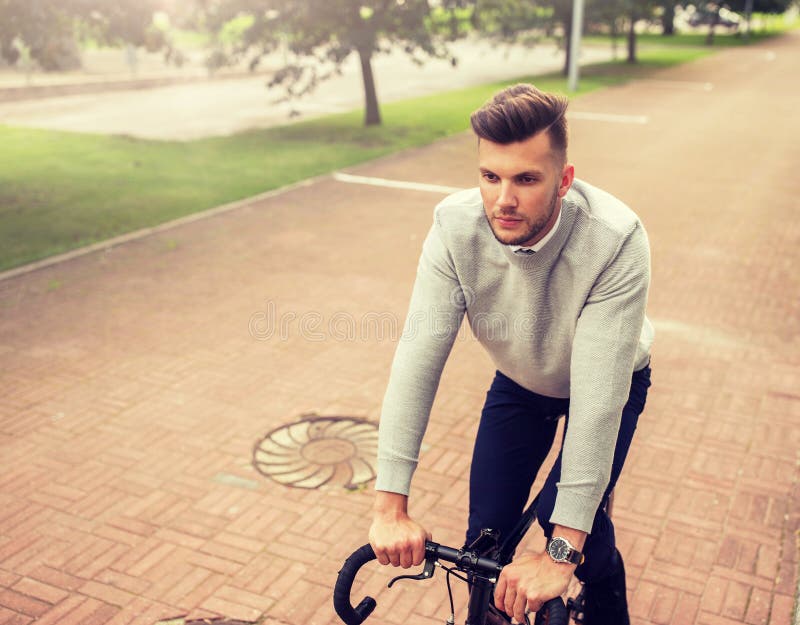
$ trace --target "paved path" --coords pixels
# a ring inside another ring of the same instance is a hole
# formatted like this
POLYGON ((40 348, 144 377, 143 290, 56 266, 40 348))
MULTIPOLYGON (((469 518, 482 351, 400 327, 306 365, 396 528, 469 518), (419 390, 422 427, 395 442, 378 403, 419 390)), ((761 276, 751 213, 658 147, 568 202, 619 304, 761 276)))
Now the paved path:
MULTIPOLYGON (((60 130, 127 135, 151 139, 172 139, 181 140, 229 134, 255 127, 267 127, 325 114, 349 111, 363 106, 363 91, 360 67, 356 55, 351 55, 342 67, 342 74, 322 83, 313 93, 291 103, 275 103, 283 92, 267 89, 268 76, 235 77, 201 82, 196 81, 140 90, 115 90, 104 93, 91 93, 3 102, 0 97, 0 123, 60 130), (301 115, 290 118, 290 112, 301 115)), ((455 68, 447 60, 430 60, 422 66, 416 65, 402 52, 376 56, 373 62, 379 99, 386 102, 525 75, 538 75, 563 68, 564 55, 551 44, 532 47, 495 45, 489 42, 460 41, 450 45, 459 62, 455 68)), ((585 46, 581 58, 583 63, 605 61, 611 57, 610 46, 585 46)), ((266 67, 280 67, 281 59, 269 58, 266 67)))
MULTIPOLYGON (((229 617, 295 625, 333 625, 329 589, 344 555, 365 539, 372 494, 364 491, 291 489, 263 478, 251 468, 252 447, 268 432, 307 413, 377 418, 393 349, 390 320, 403 318, 420 244, 439 193, 345 183, 327 177, 245 207, 0 283, 0 625, 152 624, 173 617, 229 617), (358 322, 380 313, 389 324, 386 336, 359 330, 358 322)), ((798 566, 800 409, 800 337, 798 333, 800 228, 796 213, 800 86, 797 76, 798 34, 751 49, 729 50, 694 64, 665 71, 660 82, 639 82, 582 98, 580 111, 646 116, 648 123, 616 123, 573 119, 571 155, 581 175, 619 194, 641 213, 652 239, 654 273, 650 309, 658 334, 653 360, 654 387, 617 495, 614 515, 629 570, 632 615, 635 625, 787 625, 791 621, 798 566)), ((458 544, 465 521, 468 454, 492 366, 473 340, 463 336, 445 370, 414 488, 412 510, 442 542, 458 544)), ((464 135, 355 168, 354 174, 459 187, 474 183, 474 138, 464 135)), ((434 625, 445 615, 444 585, 384 587, 386 570, 369 573, 367 585, 380 601, 373 623, 434 625)))

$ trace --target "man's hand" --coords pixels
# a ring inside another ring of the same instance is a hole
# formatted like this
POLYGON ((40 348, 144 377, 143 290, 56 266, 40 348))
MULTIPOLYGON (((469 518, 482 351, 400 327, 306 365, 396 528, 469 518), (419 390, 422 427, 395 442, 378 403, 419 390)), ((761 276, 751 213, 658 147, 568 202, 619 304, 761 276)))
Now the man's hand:
POLYGON ((424 528, 413 520, 407 513, 407 496, 378 490, 374 510, 374 517, 369 533, 369 541, 380 563, 407 568, 421 564, 424 558, 425 550, 424 545, 426 540, 430 540, 431 536, 424 528))
POLYGON ((511 564, 503 568, 496 586, 494 600, 497 607, 520 623, 524 623, 526 609, 531 612, 537 612, 548 600, 561 596, 566 592, 575 568, 572 564, 554 562, 547 553, 518 556, 511 564))

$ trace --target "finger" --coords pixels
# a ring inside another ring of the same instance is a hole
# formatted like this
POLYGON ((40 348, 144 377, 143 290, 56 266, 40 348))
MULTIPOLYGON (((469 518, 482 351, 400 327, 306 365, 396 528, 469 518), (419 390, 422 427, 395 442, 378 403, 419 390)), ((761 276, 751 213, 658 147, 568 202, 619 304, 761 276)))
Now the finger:
POLYGON ((412 555, 413 565, 417 566, 422 563, 425 555, 425 546, 424 542, 420 540, 413 545, 412 555))
POLYGON ((513 616, 515 620, 519 623, 525 623, 525 610, 528 606, 527 598, 524 592, 517 592, 515 600, 513 607, 513 616))
POLYGON ((425 542, 429 542, 434 539, 431 535, 431 533, 426 531, 425 534, 425 540, 422 541, 414 545, 414 566, 419 566, 425 558, 425 542))
POLYGON ((507 584, 505 576, 501 572, 501 574, 496 585, 494 596, 494 605, 500 609, 503 609, 507 584))
POLYGON ((376 548, 373 544, 373 550, 379 563, 382 565, 388 565, 390 560, 385 550, 376 548))
POLYGON ((400 565, 400 559, 399 550, 395 548, 391 548, 393 549, 388 550, 388 555, 391 565, 396 567, 400 565))
POLYGON ((504 612, 509 616, 513 616, 514 612, 514 608, 517 595, 515 588, 508 587, 505 595, 503 607, 504 612))
POLYGON ((409 568, 412 564, 413 560, 413 556, 412 547, 409 545, 404 545, 400 551, 400 566, 403 568, 409 568))

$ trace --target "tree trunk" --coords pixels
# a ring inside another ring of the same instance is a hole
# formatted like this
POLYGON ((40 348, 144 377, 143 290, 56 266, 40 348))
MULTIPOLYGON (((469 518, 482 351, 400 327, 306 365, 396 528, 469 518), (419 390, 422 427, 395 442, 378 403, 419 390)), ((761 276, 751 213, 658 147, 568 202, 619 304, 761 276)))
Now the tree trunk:
POLYGON ((716 27, 719 22, 719 7, 717 7, 716 11, 715 11, 710 25, 705 44, 709 46, 713 45, 716 27))
POLYGON ((365 100, 365 126, 377 125, 381 125, 381 118, 375 85, 374 77, 371 65, 371 59, 372 53, 371 49, 358 48, 358 53, 361 65, 364 88, 365 100))
POLYGON ((617 24, 617 18, 615 17, 610 20, 610 31, 612 51, 612 59, 616 62, 618 55, 618 44, 617 39, 618 35, 617 24))
POLYGON ((628 53, 627 62, 632 64, 637 62, 636 53, 636 31, 635 33, 636 16, 632 13, 629 20, 628 41, 627 40, 628 53))
POLYGON ((673 36, 674 32, 675 4, 670 0, 669 0, 663 5, 664 11, 662 18, 662 34, 665 36, 673 36))

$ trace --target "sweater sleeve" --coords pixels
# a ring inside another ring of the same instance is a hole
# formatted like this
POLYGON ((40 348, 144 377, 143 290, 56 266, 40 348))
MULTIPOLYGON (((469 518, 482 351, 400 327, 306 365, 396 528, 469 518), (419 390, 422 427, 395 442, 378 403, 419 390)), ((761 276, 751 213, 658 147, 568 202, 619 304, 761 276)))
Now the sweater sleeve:
POLYGON ((440 235, 439 227, 435 222, 424 242, 404 329, 396 350, 380 417, 376 489, 408 495, 413 473, 417 466, 421 444, 444 365, 448 357, 465 313, 465 302, 451 256, 440 235))
POLYGON ((638 223, 624 240, 613 260, 602 272, 588 296, 577 322, 570 364, 570 402, 568 426, 563 448, 561 474, 551 523, 591 532, 594 517, 609 482, 622 411, 628 397, 638 343, 644 320, 650 277, 650 257, 648 240, 643 227, 638 223))

